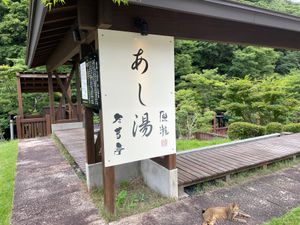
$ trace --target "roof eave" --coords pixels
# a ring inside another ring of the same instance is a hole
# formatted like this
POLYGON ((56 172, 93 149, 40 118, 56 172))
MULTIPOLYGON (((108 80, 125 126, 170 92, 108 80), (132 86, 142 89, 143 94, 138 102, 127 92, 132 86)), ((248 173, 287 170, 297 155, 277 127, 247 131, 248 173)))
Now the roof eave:
POLYGON ((28 40, 27 45, 26 58, 25 62, 29 69, 32 65, 33 60, 34 56, 37 46, 40 35, 43 25, 47 11, 46 7, 43 4, 40 0, 31 0, 29 18, 28 32, 27 34, 28 40))
POLYGON ((300 32, 300 17, 290 15, 248 5, 231 1, 223 0, 163 0, 165 1, 157 0, 129 0, 129 3, 137 5, 141 5, 145 6, 158 8, 191 14, 217 18, 222 19, 241 22, 257 25, 265 26, 287 30, 295 31, 300 32))

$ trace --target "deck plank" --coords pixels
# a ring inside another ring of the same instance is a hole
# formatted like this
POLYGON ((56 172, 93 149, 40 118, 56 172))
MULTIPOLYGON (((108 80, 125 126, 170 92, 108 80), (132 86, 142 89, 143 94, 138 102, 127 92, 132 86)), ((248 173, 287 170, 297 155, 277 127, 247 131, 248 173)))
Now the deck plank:
POLYGON ((186 186, 197 182, 195 179, 187 180, 181 179, 182 169, 184 172, 184 176, 188 176, 187 173, 190 173, 196 176, 198 170, 198 182, 216 178, 230 173, 242 171, 248 168, 258 167, 293 155, 300 155, 300 134, 293 134, 291 135, 286 135, 278 137, 275 137, 237 144, 229 146, 225 146, 217 147, 212 149, 202 150, 177 154, 178 175, 180 180, 179 185, 186 186), (208 175, 203 176, 203 172, 208 175))

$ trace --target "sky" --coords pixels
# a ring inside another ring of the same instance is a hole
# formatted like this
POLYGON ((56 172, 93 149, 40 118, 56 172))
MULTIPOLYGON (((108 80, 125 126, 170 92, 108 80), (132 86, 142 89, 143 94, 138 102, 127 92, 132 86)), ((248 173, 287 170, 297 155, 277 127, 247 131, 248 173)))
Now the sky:
POLYGON ((300 3, 300 0, 290 0, 290 1, 298 3, 300 3))

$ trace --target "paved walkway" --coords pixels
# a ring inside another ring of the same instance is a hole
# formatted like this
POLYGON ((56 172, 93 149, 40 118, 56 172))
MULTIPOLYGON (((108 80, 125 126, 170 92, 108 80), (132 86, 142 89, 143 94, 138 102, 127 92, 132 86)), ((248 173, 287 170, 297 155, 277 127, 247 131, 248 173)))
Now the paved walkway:
POLYGON ((12 219, 12 224, 17 225, 40 225, 44 224, 61 225, 81 225, 90 224, 88 225, 104 224, 98 214, 98 209, 92 203, 85 191, 85 188, 70 166, 61 155, 50 138, 44 137, 35 139, 21 140, 19 144, 19 153, 17 163, 17 170, 15 183, 14 200, 14 205, 12 219))
MULTIPOLYGON (((75 225, 88 225, 105 224, 98 214, 98 210, 91 202, 85 191, 84 187, 70 166, 62 157, 51 139, 47 138, 40 138, 36 139, 21 140, 19 144, 19 154, 17 164, 17 171, 14 198, 14 204, 12 220, 12 225, 36 225, 45 224, 62 225, 66 224, 75 225)), ((244 211, 248 213, 253 217, 247 223, 251 225, 260 224, 274 217, 282 215, 291 209, 300 205, 300 165, 282 171, 250 181, 244 184, 220 189, 197 196, 187 198, 152 210, 148 212, 128 217, 121 220, 110 223, 110 225, 201 225, 201 216, 200 212, 202 208, 224 205, 233 202, 239 203, 244 211)), ((218 224, 231 225, 239 223, 226 222, 218 224)))
MULTIPOLYGON (((240 204, 242 210, 248 213, 253 217, 248 220, 248 225, 255 225, 267 221, 273 217, 277 217, 285 213, 296 206, 300 206, 300 165, 299 165, 292 168, 250 181, 244 184, 221 189, 203 194, 202 196, 192 197, 155 209, 145 213, 128 217, 116 222, 111 223, 111 225, 196 225, 200 225, 201 223, 200 209, 208 207, 226 205, 232 202, 236 202, 240 204)), ((217 225, 236 225, 241 224, 236 222, 222 222, 217 225)))

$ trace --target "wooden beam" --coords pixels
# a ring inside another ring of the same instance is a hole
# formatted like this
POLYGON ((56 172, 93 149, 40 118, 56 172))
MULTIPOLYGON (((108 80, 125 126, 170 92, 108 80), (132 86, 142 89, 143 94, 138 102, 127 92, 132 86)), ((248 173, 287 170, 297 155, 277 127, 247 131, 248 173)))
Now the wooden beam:
POLYGON ((57 73, 56 72, 54 73, 57 81, 61 89, 62 93, 67 100, 70 105, 71 109, 72 108, 73 110, 74 106, 72 102, 71 98, 68 93, 63 84, 57 73))
POLYGON ((54 101, 53 84, 52 76, 52 72, 48 72, 48 86, 49 98, 50 108, 50 112, 51 124, 54 124, 55 122, 55 114, 54 101))
POLYGON ((76 43, 75 43, 73 38, 72 31, 69 31, 65 36, 63 40, 60 42, 51 55, 48 59, 46 65, 48 70, 51 71, 55 70, 57 67, 61 65, 65 62, 71 58, 79 52, 79 45, 76 43))
POLYGON ((55 30, 63 28, 67 28, 65 30, 65 32, 70 29, 70 28, 74 23, 74 19, 70 19, 68 20, 60 21, 54 24, 50 23, 52 24, 45 24, 43 27, 43 32, 46 32, 55 30))
MULTIPOLYGON (((66 35, 64 38, 58 45, 52 53, 48 59, 46 64, 47 70, 52 71, 54 70, 61 65, 62 65, 77 54, 79 54, 80 48, 80 43, 74 41, 71 29, 66 35)), ((95 38, 95 31, 89 31, 87 35, 82 41, 82 43, 88 43, 92 42, 95 38)))
POLYGON ((60 10, 50 10, 46 16, 44 24, 48 23, 57 22, 65 20, 72 19, 76 18, 77 14, 77 9, 73 7, 71 8, 63 8, 60 10))
POLYGON ((77 5, 78 23, 79 29, 88 30, 95 30, 97 26, 97 3, 101 1, 91 0, 77 0, 77 5))
POLYGON ((113 6, 113 26, 109 29, 123 31, 138 32, 138 29, 134 25, 133 18, 139 17, 145 19, 148 24, 150 34, 167 35, 182 39, 189 39, 215 41, 229 43, 236 43, 283 48, 300 49, 300 37, 299 32, 269 27, 265 26, 261 26, 211 17, 164 10, 162 9, 133 5, 135 4, 130 4, 127 6, 113 6))
POLYGON ((113 4, 111 0, 101 0, 99 1, 98 2, 98 20, 97 22, 98 28, 104 29, 108 29, 112 26, 113 16, 112 10, 113 8, 113 4))
MULTIPOLYGON (((64 89, 68 89, 68 86, 69 88, 74 74, 74 68, 73 66, 69 77, 67 81, 64 85, 64 89)), ((63 94, 61 97, 57 111, 58 113, 62 110, 62 106, 65 102, 65 99, 63 94)), ((63 119, 65 119, 64 117, 63 119)))
POLYGON ((86 107, 85 106, 84 112, 85 130, 85 137, 86 155, 86 160, 87 164, 92 164, 96 163, 95 154, 94 135, 93 117, 93 113, 92 110, 86 107))
POLYGON ((23 106, 22 89, 21 82, 19 73, 17 73, 17 85, 18 101, 18 113, 21 118, 23 118, 24 117, 23 106))

